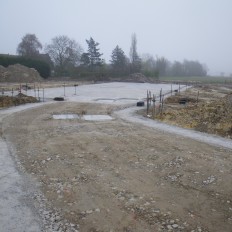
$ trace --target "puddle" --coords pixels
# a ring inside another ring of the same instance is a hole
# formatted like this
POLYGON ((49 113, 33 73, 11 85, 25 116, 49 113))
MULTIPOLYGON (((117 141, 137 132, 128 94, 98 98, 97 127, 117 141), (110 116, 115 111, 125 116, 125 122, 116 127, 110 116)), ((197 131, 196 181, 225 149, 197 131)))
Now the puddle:
POLYGON ((53 115, 53 119, 63 120, 74 119, 80 119, 88 121, 100 121, 113 120, 113 118, 111 116, 107 115, 86 115, 80 116, 76 114, 61 114, 59 115, 53 115))

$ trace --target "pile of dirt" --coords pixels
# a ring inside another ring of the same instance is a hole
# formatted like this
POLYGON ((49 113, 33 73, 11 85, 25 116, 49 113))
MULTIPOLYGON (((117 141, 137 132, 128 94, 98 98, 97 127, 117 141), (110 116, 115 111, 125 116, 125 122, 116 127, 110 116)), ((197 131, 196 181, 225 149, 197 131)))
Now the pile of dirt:
POLYGON ((0 82, 27 82, 29 83, 42 81, 43 80, 39 74, 38 71, 33 68, 29 68, 25 66, 18 64, 14 64, 16 65, 10 65, 7 67, 0 66, 0 82))
POLYGON ((31 96, 28 96, 21 93, 20 93, 16 96, 11 97, 9 96, 0 96, 0 108, 15 106, 28 103, 33 103, 38 102, 37 99, 31 96))
POLYGON ((128 82, 144 83, 149 83, 153 82, 152 79, 149 78, 140 73, 132 73, 134 74, 130 74, 128 78, 122 80, 128 82))
POLYGON ((186 101, 184 102, 191 103, 195 103, 199 100, 196 98, 194 98, 186 96, 175 95, 171 97, 170 97, 166 99, 165 99, 164 103, 168 104, 173 103, 179 103, 184 100, 186 101))
MULTIPOLYGON (((199 131, 213 134, 217 134, 224 137, 232 138, 232 94, 228 94, 228 95, 224 97, 210 102, 204 101, 197 104, 190 104, 185 106, 181 108, 180 107, 174 108, 171 107, 167 108, 163 114, 158 116, 159 119, 166 122, 187 128, 191 128, 199 131)), ((178 101, 178 96, 172 96, 173 100, 168 99, 167 102, 174 102, 178 101)))

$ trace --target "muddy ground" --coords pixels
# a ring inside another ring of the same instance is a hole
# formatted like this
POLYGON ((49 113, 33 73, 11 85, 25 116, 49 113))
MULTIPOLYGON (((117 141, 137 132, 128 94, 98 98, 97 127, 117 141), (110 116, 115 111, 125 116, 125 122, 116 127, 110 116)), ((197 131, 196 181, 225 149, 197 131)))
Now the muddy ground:
MULTIPOLYGON (((209 145, 186 138, 124 121, 116 117, 112 112, 116 109, 109 105, 74 103, 63 102, 43 106, 39 108, 18 113, 8 117, 3 126, 3 134, 10 143, 15 151, 23 170, 33 176, 41 185, 41 189, 51 207, 49 212, 40 211, 41 217, 54 222, 52 231, 82 231, 87 232, 102 231, 122 231, 126 232, 157 231, 226 231, 231 231, 232 225, 232 171, 231 167, 232 159, 232 150, 209 145), (80 119, 68 120, 52 120, 52 115, 62 113, 95 114, 111 114, 115 120, 99 122, 84 121, 80 119), (66 228, 71 225, 72 230, 66 228)), ((39 199, 35 198, 35 206, 40 210, 40 204, 39 199)))

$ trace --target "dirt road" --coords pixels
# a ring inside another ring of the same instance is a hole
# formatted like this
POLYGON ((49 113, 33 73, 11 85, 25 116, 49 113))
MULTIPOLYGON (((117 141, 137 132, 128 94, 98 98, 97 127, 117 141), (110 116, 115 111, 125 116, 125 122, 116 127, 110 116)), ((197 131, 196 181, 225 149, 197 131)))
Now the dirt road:
POLYGON ((117 106, 66 102, 47 105, 31 110, 17 113, 9 117, 4 121, 3 134, 10 143, 17 156, 24 171, 32 175, 41 185, 41 189, 47 201, 42 204, 40 197, 35 197, 34 203, 47 225, 52 231, 140 231, 231 231, 232 225, 232 180, 231 176, 232 150, 211 145, 178 135, 171 134, 120 119, 113 112, 117 106), (54 120, 51 115, 60 113, 97 114, 111 114, 115 119, 111 121, 93 122, 80 119, 68 120, 54 120), (43 207, 49 207, 47 213, 43 207))

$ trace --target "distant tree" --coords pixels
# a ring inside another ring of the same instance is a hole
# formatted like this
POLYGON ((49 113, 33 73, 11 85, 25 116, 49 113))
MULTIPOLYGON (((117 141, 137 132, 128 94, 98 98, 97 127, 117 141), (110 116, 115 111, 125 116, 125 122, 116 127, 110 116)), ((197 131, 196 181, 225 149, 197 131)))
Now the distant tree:
POLYGON ((153 56, 149 54, 144 54, 141 60, 142 62, 142 67, 141 71, 144 75, 158 79, 159 75, 159 73, 157 69, 156 68, 156 62, 153 56))
POLYGON ((112 50, 111 60, 112 61, 110 61, 114 69, 124 69, 126 67, 127 63, 127 59, 125 55, 123 50, 117 45, 113 51, 112 50))
POLYGON ((164 76, 166 75, 169 62, 166 58, 162 57, 157 57, 156 60, 156 68, 158 71, 160 76, 164 76))
POLYGON ((59 74, 63 74, 62 73, 67 71, 67 70, 70 66, 73 67, 77 66, 79 64, 82 51, 82 49, 80 45, 74 40, 69 38, 68 37, 63 35, 64 36, 58 36, 53 38, 51 44, 47 45, 45 49, 45 50, 49 55, 54 63, 55 66, 58 70, 59 74))
POLYGON ((96 43, 92 37, 91 36, 89 40, 86 40, 86 42, 88 46, 88 51, 87 53, 83 53, 81 57, 81 61, 83 65, 92 69, 94 69, 96 67, 101 67, 99 66, 103 65, 103 59, 101 59, 102 54, 98 51, 101 50, 98 48, 99 44, 97 41, 96 43))
POLYGON ((83 53, 81 56, 81 64, 86 67, 89 67, 90 63, 89 53, 83 53))
POLYGON ((184 62, 183 63, 176 61, 171 65, 170 72, 169 74, 172 76, 186 76, 184 77, 193 76, 206 76, 207 74, 207 69, 206 65, 204 65, 198 62, 199 61, 194 61, 184 60, 184 62))
POLYGON ((178 61, 175 61, 172 65, 170 73, 172 76, 182 76, 186 75, 184 73, 184 69, 182 63, 178 61))
POLYGON ((184 74, 186 76, 206 76, 207 72, 207 71, 206 67, 205 67, 197 61, 192 61, 184 60, 183 64, 184 74))
POLYGON ((132 33, 131 42, 130 54, 131 66, 131 72, 139 72, 141 69, 141 60, 139 56, 138 57, 137 48, 137 40, 135 32, 133 35, 132 33))
POLYGON ((22 39, 22 40, 19 44, 17 48, 17 52, 19 55, 28 57, 33 58, 37 57, 39 55, 39 51, 42 49, 42 45, 37 38, 35 34, 26 34, 22 39))

